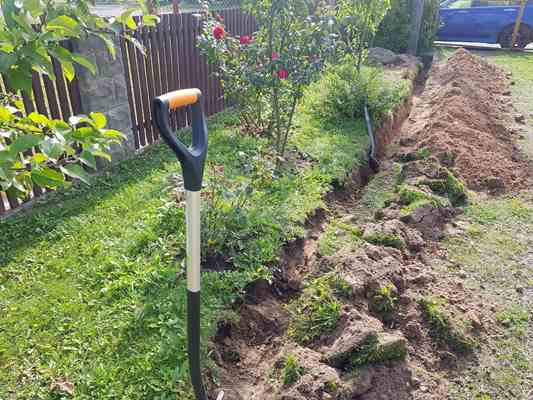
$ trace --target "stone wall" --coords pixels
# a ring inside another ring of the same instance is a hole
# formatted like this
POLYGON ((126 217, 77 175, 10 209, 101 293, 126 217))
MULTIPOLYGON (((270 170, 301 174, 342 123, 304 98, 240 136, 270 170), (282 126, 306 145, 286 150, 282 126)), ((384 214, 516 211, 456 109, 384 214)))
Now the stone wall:
POLYGON ((75 45, 75 51, 85 56, 96 65, 97 71, 95 76, 85 68, 77 68, 82 109, 85 114, 92 112, 101 112, 105 114, 108 120, 107 128, 121 131, 127 138, 121 146, 115 146, 112 150, 113 162, 119 161, 135 153, 135 148, 132 127, 131 111, 129 106, 124 67, 120 44, 115 41, 116 55, 114 59, 110 55, 104 42, 97 38, 92 37, 88 40, 78 41, 75 45))

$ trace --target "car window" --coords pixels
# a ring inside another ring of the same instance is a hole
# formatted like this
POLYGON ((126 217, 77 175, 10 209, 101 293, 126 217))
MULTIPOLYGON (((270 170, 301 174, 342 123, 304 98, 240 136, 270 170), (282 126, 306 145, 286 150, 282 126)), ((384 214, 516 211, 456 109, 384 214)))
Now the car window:
MULTIPOLYGON (((502 6, 517 6, 521 5, 522 1, 520 0, 472 0, 471 4, 472 3, 471 7, 481 7, 502 6)), ((529 0, 526 4, 531 4, 533 0, 529 0)))
MULTIPOLYGON (((455 1, 447 2, 445 7, 452 8, 468 8, 483 7, 506 6, 518 6, 521 4, 521 0, 457 0, 455 1)), ((533 0, 528 0, 527 3, 529 5, 533 5, 533 0)))

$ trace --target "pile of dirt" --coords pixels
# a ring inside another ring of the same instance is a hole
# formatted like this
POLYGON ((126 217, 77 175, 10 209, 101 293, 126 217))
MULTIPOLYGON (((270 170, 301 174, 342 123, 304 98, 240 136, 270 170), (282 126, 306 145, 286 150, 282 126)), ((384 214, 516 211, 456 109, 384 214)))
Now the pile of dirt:
POLYGON ((446 63, 434 66, 425 90, 412 112, 409 122, 404 125, 400 142, 405 148, 400 152, 403 158, 415 158, 428 151, 439 158, 442 163, 450 168, 474 190, 502 191, 506 189, 520 188, 527 185, 532 174, 530 165, 522 158, 513 138, 511 103, 508 78, 504 72, 497 67, 463 49, 458 49, 446 63))

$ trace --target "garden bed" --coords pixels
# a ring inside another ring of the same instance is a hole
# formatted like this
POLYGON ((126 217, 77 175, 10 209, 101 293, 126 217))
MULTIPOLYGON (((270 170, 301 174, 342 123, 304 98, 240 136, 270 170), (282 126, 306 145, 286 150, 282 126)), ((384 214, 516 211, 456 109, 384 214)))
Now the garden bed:
MULTIPOLYGON (((114 397, 136 399, 177 396, 183 399, 190 398, 187 367, 185 327, 184 210, 175 200, 175 177, 179 172, 175 157, 165 147, 157 146, 142 155, 122 163, 95 179, 90 187, 79 187, 52 195, 27 212, 1 222, 0 265, 1 326, 0 351, 0 397, 33 397, 52 398, 73 394, 79 399, 114 397)), ((342 186, 352 172, 367 164, 368 139, 363 121, 343 120, 326 122, 303 109, 298 114, 296 131, 285 168, 280 172, 275 171, 276 160, 266 139, 242 136, 230 110, 209 121, 210 145, 205 206, 216 199, 218 213, 204 225, 210 256, 222 256, 222 272, 204 272, 202 324, 205 344, 214 332, 217 320, 228 313, 228 307, 243 295, 245 286, 259 279, 272 279, 282 245, 304 234, 306 220, 318 210, 327 206, 326 194, 335 186, 342 186)))

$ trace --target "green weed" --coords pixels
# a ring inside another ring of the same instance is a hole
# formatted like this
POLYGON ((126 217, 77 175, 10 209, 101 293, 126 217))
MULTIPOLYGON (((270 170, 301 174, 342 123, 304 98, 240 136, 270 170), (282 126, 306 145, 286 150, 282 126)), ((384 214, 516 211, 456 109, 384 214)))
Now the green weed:
POLYGON ((385 286, 378 289, 377 292, 371 295, 370 308, 373 311, 383 316, 386 316, 393 312, 396 306, 398 299, 396 292, 396 288, 391 283, 385 286))
POLYGON ((452 205, 457 206, 464 205, 467 201, 468 197, 467 190, 463 182, 462 182, 457 178, 446 168, 442 167, 441 170, 445 175, 445 179, 422 181, 420 184, 428 186, 434 192, 439 195, 448 197, 452 205))
POLYGON ((324 232, 321 236, 318 244, 319 248, 319 252, 323 255, 329 256, 344 248, 354 249, 360 246, 362 233, 359 227, 342 222, 337 219, 333 219, 329 223, 324 232))
POLYGON ((341 305, 334 295, 334 291, 329 280, 319 278, 309 283, 299 298, 291 302, 287 307, 290 317, 290 322, 288 332, 289 336, 302 345, 307 345, 319 337, 323 334, 333 331, 336 327, 341 314, 341 305))
POLYGON ((290 354, 284 359, 281 371, 281 379, 284 386, 289 386, 297 382, 301 376, 305 373, 305 368, 301 367, 297 359, 294 355, 290 354))

